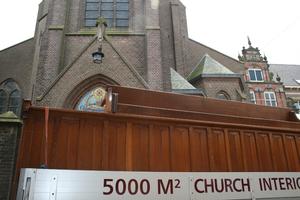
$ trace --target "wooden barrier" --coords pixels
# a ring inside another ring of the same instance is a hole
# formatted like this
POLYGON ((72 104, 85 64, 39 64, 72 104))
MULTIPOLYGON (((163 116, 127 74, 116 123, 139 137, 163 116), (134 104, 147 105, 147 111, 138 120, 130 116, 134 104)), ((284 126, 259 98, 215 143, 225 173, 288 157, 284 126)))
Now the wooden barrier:
MULTIPOLYGON (((56 169, 116 170, 151 171, 281 171, 300 171, 300 141, 299 128, 293 131, 258 129, 250 126, 241 128, 221 125, 193 120, 186 120, 151 117, 143 117, 118 114, 105 114, 83 113, 50 109, 49 120, 48 147, 48 167, 56 169)), ((44 129, 44 109, 31 108, 25 120, 21 142, 19 160, 19 167, 40 167, 44 163, 44 129)))
POLYGON ((200 97, 193 97, 124 88, 114 87, 111 93, 118 93, 117 113, 91 113, 57 109, 49 109, 48 122, 45 124, 45 113, 48 109, 32 107, 24 114, 24 123, 17 168, 37 168, 48 162, 48 168, 59 169, 102 170, 133 171, 166 171, 195 172, 300 172, 300 122, 290 121, 290 110, 273 108, 253 105, 207 99, 200 97), (47 133, 45 138, 45 129, 47 133))

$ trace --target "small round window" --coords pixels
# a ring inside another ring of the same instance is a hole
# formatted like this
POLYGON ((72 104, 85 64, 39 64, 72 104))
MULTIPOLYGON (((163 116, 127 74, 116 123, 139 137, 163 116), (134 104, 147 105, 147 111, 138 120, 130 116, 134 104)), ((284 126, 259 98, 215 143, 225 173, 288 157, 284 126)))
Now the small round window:
POLYGON ((105 98, 106 91, 102 88, 100 86, 89 91, 83 95, 77 104, 75 108, 76 110, 94 112, 102 112, 104 111, 103 102, 105 98))

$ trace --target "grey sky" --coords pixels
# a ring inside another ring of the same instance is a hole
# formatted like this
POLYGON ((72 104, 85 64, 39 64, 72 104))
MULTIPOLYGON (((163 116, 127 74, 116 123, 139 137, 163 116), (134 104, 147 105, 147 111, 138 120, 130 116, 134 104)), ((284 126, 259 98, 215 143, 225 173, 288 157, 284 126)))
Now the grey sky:
MULTIPOLYGON (((187 18, 190 38, 217 50, 236 59, 243 46, 247 46, 247 36, 249 35, 252 41, 253 46, 260 48, 261 52, 266 54, 270 63, 287 64, 300 64, 300 0, 206 0, 182 0, 187 9, 187 18)), ((14 1, 0 1, 0 25, 1 29, 0 34, 0 50, 32 37, 33 37, 37 12, 38 8, 38 3, 42 0, 30 0, 28 1, 20 0, 14 1)))

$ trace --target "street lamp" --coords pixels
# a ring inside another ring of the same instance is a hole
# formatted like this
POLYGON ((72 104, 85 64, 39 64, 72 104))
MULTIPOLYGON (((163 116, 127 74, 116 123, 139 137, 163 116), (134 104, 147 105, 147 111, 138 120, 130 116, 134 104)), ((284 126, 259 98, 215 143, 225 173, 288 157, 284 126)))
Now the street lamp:
POLYGON ((92 52, 93 62, 97 64, 101 64, 104 57, 104 53, 102 52, 102 48, 98 48, 98 51, 97 51, 93 53, 92 52))
POLYGON ((107 24, 104 18, 102 17, 96 21, 97 31, 97 39, 99 46, 97 51, 93 53, 92 52, 93 61, 94 63, 101 64, 103 60, 104 56, 104 53, 102 51, 102 43, 104 39, 106 27, 107 27, 107 24))

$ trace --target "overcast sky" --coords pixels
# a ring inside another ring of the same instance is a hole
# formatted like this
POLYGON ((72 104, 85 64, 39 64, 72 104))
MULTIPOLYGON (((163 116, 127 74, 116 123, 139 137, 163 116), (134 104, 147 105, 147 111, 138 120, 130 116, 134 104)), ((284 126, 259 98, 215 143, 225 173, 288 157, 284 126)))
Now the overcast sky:
MULTIPOLYGON (((254 47, 259 47, 262 54, 266 54, 270 63, 285 64, 300 64, 300 0, 182 0, 186 7, 189 33, 189 37, 236 59, 243 46, 247 46, 247 36, 249 36, 254 47)), ((0 50, 32 37, 33 37, 38 7, 38 3, 42 0, 2 0, 0 3, 0 50)))

